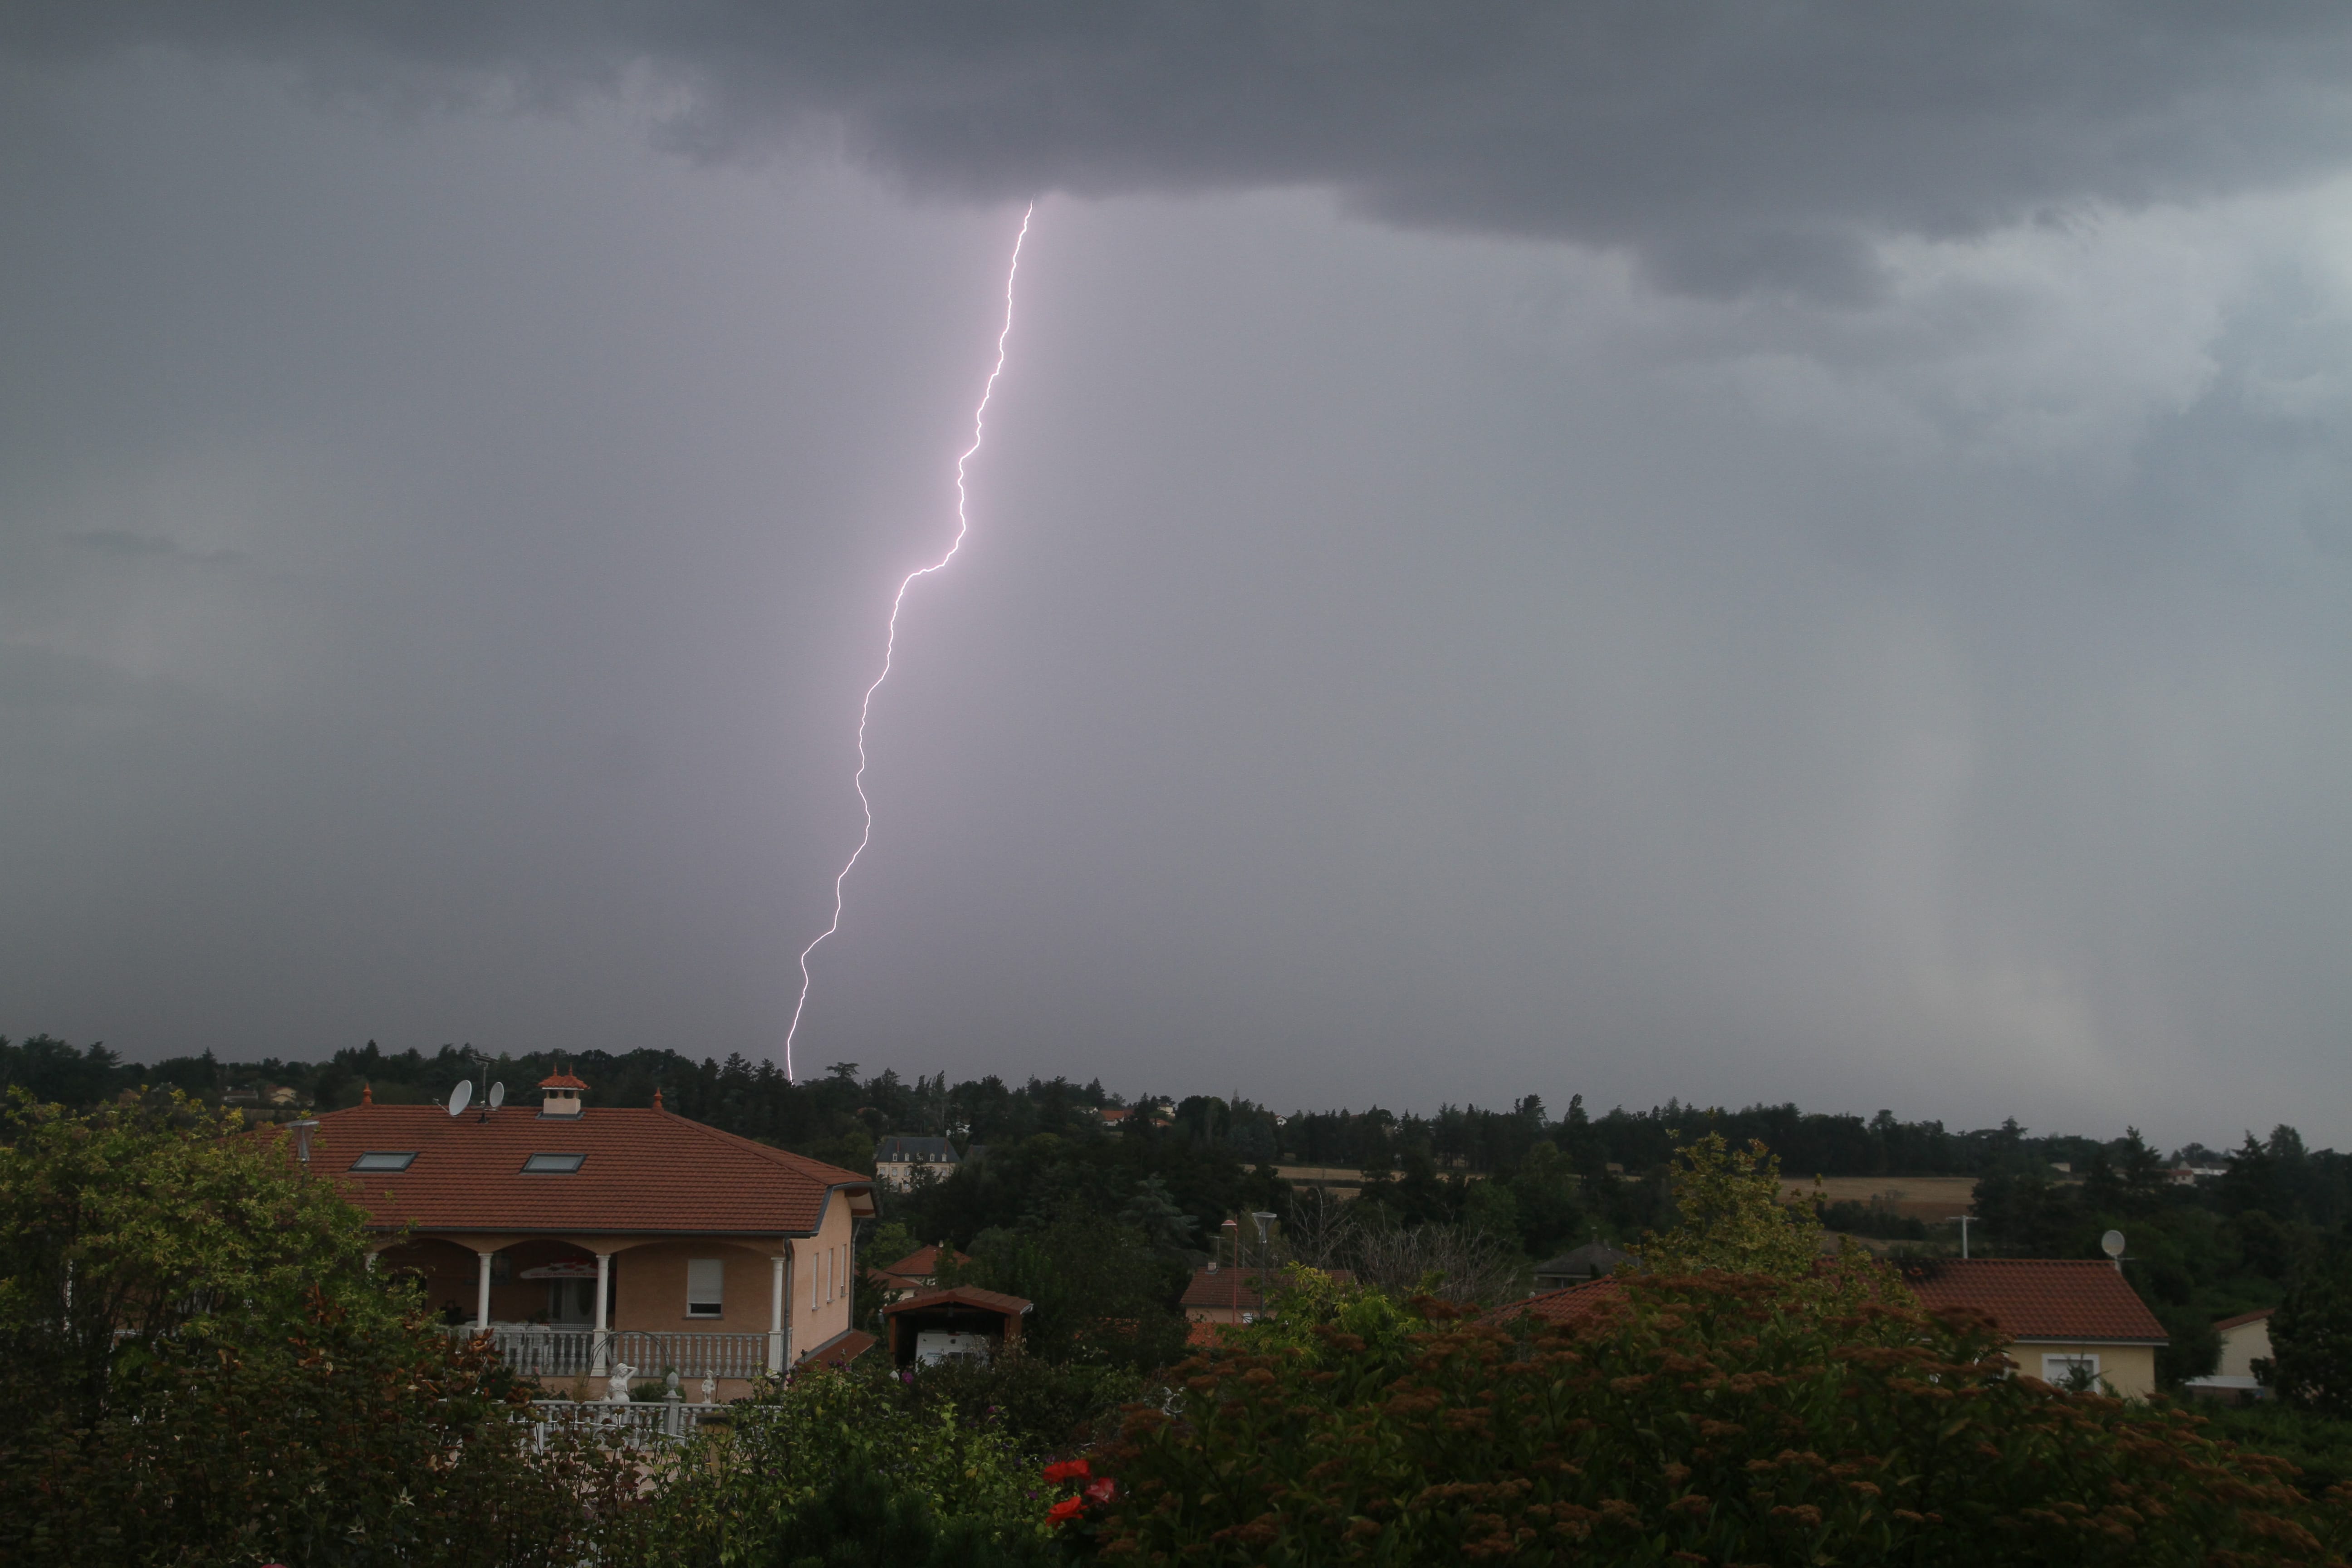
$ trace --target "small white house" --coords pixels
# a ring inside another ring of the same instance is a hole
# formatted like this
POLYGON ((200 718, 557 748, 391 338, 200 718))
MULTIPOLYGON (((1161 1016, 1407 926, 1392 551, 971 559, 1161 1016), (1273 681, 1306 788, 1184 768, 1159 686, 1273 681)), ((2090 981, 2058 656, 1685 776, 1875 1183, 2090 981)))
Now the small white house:
POLYGON ((2219 1321, 2215 1326, 2221 1341, 2221 1351, 2214 1373, 2184 1382, 2184 1391, 2205 1397, 2227 1399, 2242 1403, 2267 1397, 2269 1393, 2255 1374, 2252 1363, 2268 1360, 2273 1354, 2268 1323, 2276 1309, 2267 1308, 2219 1321))

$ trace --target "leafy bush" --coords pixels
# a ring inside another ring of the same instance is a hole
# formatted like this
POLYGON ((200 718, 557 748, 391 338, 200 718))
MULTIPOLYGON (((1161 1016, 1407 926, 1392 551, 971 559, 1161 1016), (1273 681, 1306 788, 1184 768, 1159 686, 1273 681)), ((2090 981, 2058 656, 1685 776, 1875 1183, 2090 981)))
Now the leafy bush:
POLYGON ((1032 1458, 1070 1451, 1112 1434, 1120 1407, 1145 1395, 1149 1379, 1131 1369, 1101 1362, 1055 1362, 1017 1349, 987 1361, 952 1357, 906 1374, 907 1399, 918 1409, 947 1408, 966 1426, 994 1429, 1032 1458))
POLYGON ((1050 1560, 1034 1464, 1002 1432, 963 1421, 947 1403, 918 1404, 895 1374, 879 1365, 843 1371, 814 1367, 730 1407, 727 1425, 705 1429, 665 1458, 654 1477, 652 1500, 630 1521, 635 1541, 613 1557, 655 1567, 753 1564, 781 1568, 917 1568, 925 1564, 1010 1568, 1050 1560))
POLYGON ((562 1437, 538 1449, 520 1410, 529 1394, 486 1351, 427 1331, 394 1334, 314 1299, 314 1316, 280 1338, 232 1346, 217 1337, 187 1335, 161 1342, 121 1373, 106 1413, 84 1426, 53 1414, 9 1435, 0 1453, 0 1557, 15 1564, 253 1564, 274 1560, 327 1568, 556 1564, 576 1563, 634 1501, 629 1475, 609 1457, 562 1437))
POLYGON ((2242 1406, 2208 1405, 2201 1400, 2186 1407, 2208 1417, 2210 1435, 2225 1437, 2240 1447, 2284 1458, 2302 1470, 2298 1484, 2306 1491, 2317 1491, 2352 1480, 2352 1420, 2325 1415, 2267 1400, 2242 1406))
POLYGON ((1627 1281, 1591 1313, 1568 1323, 1445 1321, 1442 1303, 1423 1304, 1433 1321, 1383 1348, 1327 1326, 1313 1348, 1223 1355, 1186 1364, 1182 1411, 1130 1410, 1119 1441, 1093 1457, 1108 1497, 1066 1507, 1070 1549, 1119 1562, 1253 1564, 1521 1563, 2251 1564, 2327 1561, 2352 1541, 2341 1502, 2315 1503, 2289 1484, 2284 1462, 2237 1450, 2205 1435, 2196 1416, 1999 1375, 2000 1340, 1987 1321, 1921 1312, 1881 1272, 1851 1259, 1811 1279, 1722 1274, 1627 1281))

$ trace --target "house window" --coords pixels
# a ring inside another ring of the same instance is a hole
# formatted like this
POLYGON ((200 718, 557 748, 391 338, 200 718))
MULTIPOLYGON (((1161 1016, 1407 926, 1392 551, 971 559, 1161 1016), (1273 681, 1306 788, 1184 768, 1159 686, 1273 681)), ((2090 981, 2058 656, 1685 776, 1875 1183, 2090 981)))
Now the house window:
POLYGON ((415 1151, 400 1152, 371 1151, 361 1153, 350 1167, 351 1171, 386 1173, 405 1171, 416 1156, 415 1151))
POLYGON ((2063 1388, 2077 1384, 2089 1387, 2100 1375, 2100 1357, 2095 1353, 2053 1353, 2042 1355, 2042 1381, 2063 1388))
POLYGON ((688 1264, 687 1315, 690 1318, 717 1318, 722 1315, 723 1259, 692 1259, 688 1264))
POLYGON ((528 1156, 521 1169, 523 1173, 573 1173, 581 1169, 585 1154, 574 1152, 537 1152, 528 1156))

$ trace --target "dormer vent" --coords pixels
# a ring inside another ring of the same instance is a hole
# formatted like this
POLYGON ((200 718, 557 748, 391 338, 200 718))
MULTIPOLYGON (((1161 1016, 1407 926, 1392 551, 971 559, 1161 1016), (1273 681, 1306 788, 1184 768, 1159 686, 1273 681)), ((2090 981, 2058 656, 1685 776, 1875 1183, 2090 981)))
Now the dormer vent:
POLYGON ((541 1117, 576 1119, 583 1114, 582 1096, 588 1087, 583 1080, 560 1068, 556 1073, 541 1080, 539 1086, 543 1092, 541 1117))

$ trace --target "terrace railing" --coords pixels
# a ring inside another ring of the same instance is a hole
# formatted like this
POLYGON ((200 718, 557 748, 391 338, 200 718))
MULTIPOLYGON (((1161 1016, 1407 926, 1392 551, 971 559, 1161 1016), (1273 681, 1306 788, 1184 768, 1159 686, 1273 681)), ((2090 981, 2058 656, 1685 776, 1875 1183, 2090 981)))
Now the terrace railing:
POLYGON ((551 1435, 561 1431, 577 1434, 605 1448, 645 1448, 693 1435, 706 1420, 729 1410, 719 1404, 691 1404, 679 1400, 586 1403, 558 1400, 533 1401, 531 1418, 533 1447, 543 1451, 551 1435))
MULTIPOLYGON (((764 1333, 615 1330, 598 1334, 594 1331, 537 1325, 494 1325, 487 1331, 500 1359, 515 1373, 539 1378, 573 1378, 608 1375, 613 1365, 625 1363, 640 1376, 658 1377, 674 1371, 683 1379, 751 1379, 765 1373, 771 1336, 764 1333)), ((452 1337, 469 1338, 477 1331, 468 1326, 450 1328, 452 1337)))

